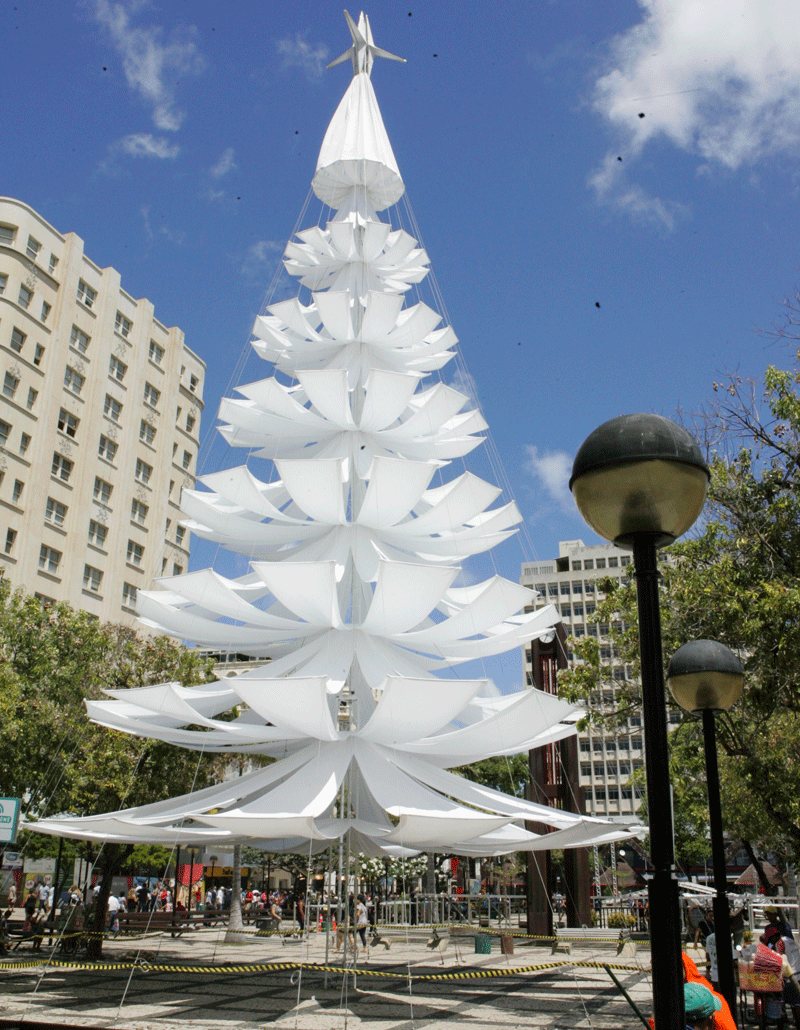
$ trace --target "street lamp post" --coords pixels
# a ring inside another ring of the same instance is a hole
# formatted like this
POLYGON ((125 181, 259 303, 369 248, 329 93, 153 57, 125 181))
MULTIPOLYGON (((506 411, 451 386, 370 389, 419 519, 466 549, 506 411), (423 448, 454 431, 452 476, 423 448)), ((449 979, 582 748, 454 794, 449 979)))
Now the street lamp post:
POLYGON ((705 500, 710 473, 691 434, 669 420, 656 415, 632 414, 615 418, 597 428, 584 442, 575 458, 570 486, 582 516, 601 537, 633 551, 637 591, 646 766, 651 849, 654 871, 648 889, 651 926, 651 958, 654 1010, 660 1030, 685 1030, 679 898, 675 863, 668 755, 666 711, 658 588, 657 550, 685 533, 697 519, 705 500))
POLYGON ((704 743, 715 893, 713 905, 720 991, 727 1000, 735 1020, 736 1017, 736 989, 733 972, 733 951, 727 891, 726 865, 722 825, 716 739, 715 712, 729 710, 742 693, 745 675, 738 659, 725 645, 709 640, 696 640, 683 645, 673 656, 667 669, 667 682, 674 699, 687 711, 701 715, 704 743))

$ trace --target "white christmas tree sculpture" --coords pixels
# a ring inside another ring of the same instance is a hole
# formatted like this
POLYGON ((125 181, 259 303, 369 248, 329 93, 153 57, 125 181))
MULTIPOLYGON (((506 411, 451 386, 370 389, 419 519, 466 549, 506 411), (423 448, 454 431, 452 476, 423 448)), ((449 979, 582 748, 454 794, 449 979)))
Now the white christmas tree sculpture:
POLYGON ((273 850, 321 849, 348 836, 351 847, 368 855, 405 855, 431 849, 478 856, 518 850, 578 846, 628 836, 624 828, 504 795, 445 770, 493 755, 514 754, 574 734, 575 710, 558 698, 530 689, 502 697, 488 679, 454 679, 440 675, 469 660, 493 656, 551 632, 559 617, 553 606, 519 616, 533 592, 498 576, 473 586, 455 587, 460 562, 505 540, 521 518, 514 503, 491 508, 501 491, 469 473, 449 476, 450 462, 477 447, 486 424, 464 394, 429 376, 453 359, 456 334, 426 304, 405 305, 405 293, 427 275, 428 258, 411 236, 377 217, 405 192, 369 77, 374 56, 392 56, 374 45, 366 16, 347 18, 354 45, 337 62, 352 57, 354 77, 325 135, 312 187, 336 215, 324 227, 304 231, 286 247, 285 266, 311 293, 310 305, 294 299, 272 305, 254 324, 255 351, 273 367, 271 377, 244 386, 219 409, 226 441, 272 463, 278 479, 264 483, 245 466, 203 477, 204 490, 184 491, 182 505, 190 531, 249 558, 250 574, 231 580, 210 569, 160 580, 158 590, 139 593, 139 616, 147 626, 207 647, 271 658, 269 664, 218 683, 186 689, 174 683, 109 693, 113 700, 87 703, 91 719, 116 729, 198 750, 270 755, 279 761, 236 780, 172 800, 103 816, 39 821, 31 828, 59 835, 122 841, 197 842, 247 840, 273 850), (539 836, 524 829, 526 819, 554 829, 539 836), (239 705, 234 721, 217 718, 239 705), (342 701, 348 718, 341 729, 342 701))

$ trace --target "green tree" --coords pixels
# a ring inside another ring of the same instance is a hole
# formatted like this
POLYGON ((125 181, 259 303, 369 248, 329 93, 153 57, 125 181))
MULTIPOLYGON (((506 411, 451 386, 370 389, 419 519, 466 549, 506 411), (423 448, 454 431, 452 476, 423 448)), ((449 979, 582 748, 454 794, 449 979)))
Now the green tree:
MULTIPOLYGON (((122 689, 170 680, 187 685, 212 679, 212 662, 164 637, 139 637, 133 630, 114 624, 104 624, 62 602, 44 607, 39 600, 0 581, 0 716, 5 730, 0 737, 0 792, 24 798, 28 820, 59 814, 91 815, 164 799, 208 784, 214 772, 211 760, 154 740, 143 740, 93 724, 87 717, 83 698, 100 698, 106 689, 122 689)), ((113 875, 128 866, 135 846, 108 843, 101 847, 97 862, 102 876, 92 948, 99 955, 104 913, 113 875)))
MULTIPOLYGON (((745 695, 732 712, 718 719, 725 818, 729 832, 751 847, 752 843, 800 858, 800 492, 800 352, 790 370, 767 367, 762 387, 734 376, 713 386, 714 398, 699 419, 699 430, 708 450, 711 479, 702 525, 692 538, 664 550, 661 562, 662 615, 666 658, 689 639, 717 639, 739 654, 746 671, 745 695)), ((607 645, 590 636, 572 642, 581 664, 560 676, 560 690, 567 698, 589 700, 588 719, 618 726, 640 709, 637 624, 634 583, 616 588, 607 580, 593 620, 609 626, 607 645), (617 685, 616 706, 610 711, 602 707, 603 690, 616 665, 628 666, 632 676, 617 685)), ((703 754, 699 721, 687 716, 671 737, 678 807, 685 801, 697 833, 698 799, 693 788, 704 771, 689 757, 703 754)), ((798 308, 794 306, 777 333, 797 338, 798 308)))

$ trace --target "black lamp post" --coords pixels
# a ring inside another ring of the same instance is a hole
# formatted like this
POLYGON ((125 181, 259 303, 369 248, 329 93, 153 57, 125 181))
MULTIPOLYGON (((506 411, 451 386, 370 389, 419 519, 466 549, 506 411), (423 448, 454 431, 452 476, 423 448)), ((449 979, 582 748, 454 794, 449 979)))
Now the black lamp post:
POLYGON ((736 989, 734 981, 732 940, 727 892, 726 865, 722 826, 716 740, 715 712, 729 710, 741 694, 744 682, 744 672, 738 659, 725 645, 709 640, 698 640, 684 644, 673 656, 667 669, 667 682, 674 699, 687 711, 701 714, 703 730, 715 892, 713 905, 720 991, 728 1002, 735 1020, 736 1006, 736 989))
POLYGON ((658 589, 657 549, 674 541, 691 527, 703 508, 710 474, 696 442, 683 428, 660 416, 633 413, 610 420, 591 433, 576 454, 570 486, 582 516, 601 537, 633 551, 637 590, 646 766, 651 848, 654 871, 648 889, 651 926, 651 958, 654 1012, 662 1030, 685 1030, 679 898, 675 862, 668 757, 666 712, 658 589))

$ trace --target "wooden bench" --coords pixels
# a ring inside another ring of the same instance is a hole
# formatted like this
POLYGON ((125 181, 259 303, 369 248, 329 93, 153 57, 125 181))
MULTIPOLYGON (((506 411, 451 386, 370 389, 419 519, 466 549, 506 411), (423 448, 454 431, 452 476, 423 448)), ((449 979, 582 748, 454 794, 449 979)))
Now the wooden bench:
POLYGON ((626 954, 635 954, 636 945, 633 939, 631 930, 627 928, 618 930, 614 928, 590 927, 557 927, 555 933, 552 948, 553 953, 561 949, 571 954, 571 943, 592 942, 599 946, 606 945, 616 945, 617 955, 626 954))
POLYGON ((120 933, 140 933, 160 931, 169 931, 173 937, 178 936, 195 924, 193 918, 186 913, 158 911, 146 912, 125 912, 119 911, 118 917, 120 933))

